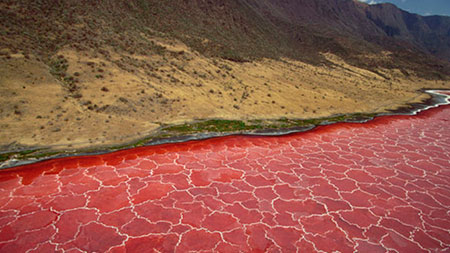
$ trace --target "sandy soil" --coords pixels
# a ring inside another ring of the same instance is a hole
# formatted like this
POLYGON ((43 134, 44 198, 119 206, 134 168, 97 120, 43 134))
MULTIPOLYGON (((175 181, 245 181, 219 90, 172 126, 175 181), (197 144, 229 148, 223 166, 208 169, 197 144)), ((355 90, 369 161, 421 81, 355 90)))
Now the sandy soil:
MULTIPOLYGON (((61 150, 117 145, 140 139, 155 132, 161 124, 179 123, 208 118, 239 119, 315 118, 342 113, 367 112, 381 112, 414 102, 420 102, 429 96, 416 91, 421 88, 450 88, 450 84, 439 81, 420 80, 411 73, 407 76, 395 69, 378 69, 376 73, 351 66, 332 54, 325 55, 335 65, 318 67, 287 59, 276 60, 266 59, 245 63, 238 63, 217 59, 206 58, 177 41, 170 41, 160 38, 153 38, 154 42, 167 48, 164 53, 149 55, 127 55, 111 52, 107 58, 95 52, 61 49, 59 53, 68 63, 67 74, 75 79, 76 92, 69 90, 66 84, 53 76, 48 66, 29 55, 3 53, 0 58, 0 150, 14 150, 19 148, 44 147, 61 150)), ((367 57, 390 57, 386 55, 367 57)))

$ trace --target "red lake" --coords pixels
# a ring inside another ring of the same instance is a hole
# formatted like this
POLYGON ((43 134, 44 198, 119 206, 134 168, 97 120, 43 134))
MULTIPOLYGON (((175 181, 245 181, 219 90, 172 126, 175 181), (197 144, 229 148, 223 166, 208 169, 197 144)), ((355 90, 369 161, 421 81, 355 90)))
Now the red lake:
POLYGON ((341 123, 318 127, 311 131, 275 137, 251 136, 232 136, 180 143, 143 147, 101 155, 55 159, 0 171, 0 252, 7 252, 158 252, 314 252, 318 251, 329 252, 431 252, 450 251, 450 106, 442 106, 411 116, 383 116, 366 123, 341 123))

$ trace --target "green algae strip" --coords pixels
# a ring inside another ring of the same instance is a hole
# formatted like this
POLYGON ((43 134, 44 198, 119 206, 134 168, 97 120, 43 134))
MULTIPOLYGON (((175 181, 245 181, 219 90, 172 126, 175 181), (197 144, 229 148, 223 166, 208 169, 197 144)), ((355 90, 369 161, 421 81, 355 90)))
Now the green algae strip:
POLYGON ((101 153, 149 145, 156 141, 163 143, 167 140, 175 138, 181 138, 187 136, 193 136, 207 133, 213 136, 219 136, 231 134, 254 134, 263 133, 270 130, 272 132, 277 130, 282 133, 288 130, 298 128, 312 128, 319 125, 336 123, 341 122, 358 122, 370 120, 377 116, 377 114, 366 114, 356 113, 313 119, 293 119, 283 118, 271 120, 232 120, 216 119, 198 120, 194 122, 170 125, 162 124, 158 131, 154 134, 134 142, 115 146, 76 150, 72 151, 53 151, 49 148, 38 148, 13 152, 0 153, 0 163, 12 159, 19 161, 36 161, 63 156, 96 153, 101 153))
POLYGON ((186 134, 208 132, 224 133, 228 132, 251 131, 253 130, 278 129, 282 130, 292 128, 314 126, 339 122, 354 121, 365 121, 374 118, 377 114, 363 114, 358 113, 354 114, 342 115, 313 119, 294 119, 282 118, 275 120, 250 120, 246 121, 234 120, 225 120, 219 119, 203 120, 195 122, 162 127, 161 131, 171 134, 176 134, 181 133, 186 134))

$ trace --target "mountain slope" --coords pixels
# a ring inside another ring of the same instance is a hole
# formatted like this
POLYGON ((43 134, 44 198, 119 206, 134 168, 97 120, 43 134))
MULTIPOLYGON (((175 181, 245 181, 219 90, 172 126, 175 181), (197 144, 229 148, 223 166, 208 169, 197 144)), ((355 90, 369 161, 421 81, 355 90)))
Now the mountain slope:
POLYGON ((450 60, 450 17, 440 16, 431 16, 423 17, 419 15, 409 13, 399 9, 393 5, 389 4, 381 4, 371 6, 366 11, 366 17, 383 30, 385 35, 401 41, 408 42, 425 52, 430 53, 443 59, 450 60))
MULTIPOLYGON (((423 17, 405 12, 390 4, 368 5, 351 0, 267 0, 261 1, 247 0, 213 1, 191 0, 156 1, 152 0, 116 1, 107 0, 99 1, 32 1, 10 0, 2 2, 0 19, 3 33, 8 36, 0 45, 25 50, 33 51, 43 55, 51 55, 57 48, 67 45, 84 48, 96 48, 102 45, 106 45, 132 52, 136 50, 147 51, 153 49, 141 38, 140 33, 151 34, 156 31, 181 40, 193 48, 206 55, 215 56, 241 61, 263 57, 275 58, 283 56, 315 63, 324 61, 319 52, 331 52, 346 58, 354 64, 371 68, 365 64, 364 56, 365 52, 376 53, 386 50, 393 51, 394 61, 377 63, 385 67, 393 63, 398 67, 412 70, 427 75, 433 71, 434 65, 429 66, 428 61, 437 61, 428 55, 433 54, 448 63, 450 59, 450 17, 423 17)), ((448 74, 448 65, 443 72, 448 74)))
MULTIPOLYGON (((419 72, 425 67, 424 74, 436 71, 436 65, 446 65, 444 72, 448 74, 448 62, 450 58, 450 17, 437 16, 429 17, 423 17, 403 11, 391 4, 385 4, 369 5, 355 1, 345 0, 319 0, 315 1, 303 0, 288 0, 284 1, 266 0, 254 4, 259 12, 264 13, 271 20, 295 39, 301 42, 299 47, 313 45, 317 51, 329 51, 348 59, 356 65, 363 66, 369 69, 376 66, 365 65, 364 52, 378 52, 385 50, 393 52, 395 59, 389 62, 379 62, 382 66, 409 69, 419 72), (304 27, 310 28, 307 34, 301 32, 304 27), (436 56, 444 61, 432 59, 436 56), (317 38, 311 41, 307 36, 317 38), (327 42, 329 46, 322 45, 327 42)), ((246 3, 253 3, 250 0, 246 3)))

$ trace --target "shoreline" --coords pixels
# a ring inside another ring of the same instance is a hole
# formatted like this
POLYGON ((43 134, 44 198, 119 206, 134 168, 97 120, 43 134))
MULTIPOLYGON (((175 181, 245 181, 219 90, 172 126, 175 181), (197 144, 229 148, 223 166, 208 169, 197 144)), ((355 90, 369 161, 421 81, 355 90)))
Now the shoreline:
MULTIPOLYGON (((158 128, 157 133, 126 144, 103 147, 86 148, 75 150, 57 150, 51 151, 40 148, 9 152, 0 152, 0 169, 7 169, 48 160, 60 158, 106 154, 122 150, 130 149, 145 146, 153 146, 165 144, 199 140, 203 140, 212 138, 238 135, 251 136, 277 136, 310 131, 318 126, 339 123, 363 123, 382 116, 397 115, 415 115, 422 111, 441 106, 450 104, 450 89, 422 89, 418 92, 429 94, 430 98, 420 103, 415 103, 407 104, 394 110, 387 110, 390 112, 374 113, 366 113, 340 114, 328 117, 307 119, 295 119, 281 118, 274 121, 294 123, 289 127, 269 128, 258 125, 248 125, 251 129, 209 132, 200 130, 196 132, 185 134, 180 133, 171 135, 164 132, 166 129, 181 126, 176 124, 168 125, 158 128)), ((244 122, 242 121, 230 121, 219 119, 208 119, 182 124, 189 126, 210 121, 217 122, 223 124, 229 122, 244 122)))

